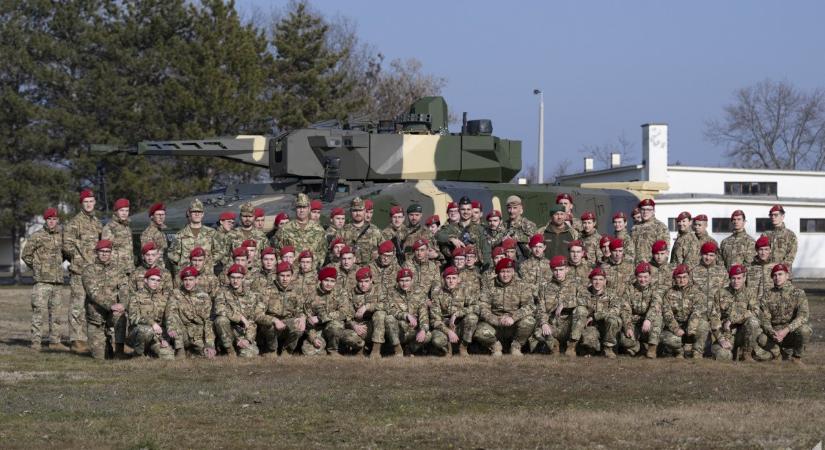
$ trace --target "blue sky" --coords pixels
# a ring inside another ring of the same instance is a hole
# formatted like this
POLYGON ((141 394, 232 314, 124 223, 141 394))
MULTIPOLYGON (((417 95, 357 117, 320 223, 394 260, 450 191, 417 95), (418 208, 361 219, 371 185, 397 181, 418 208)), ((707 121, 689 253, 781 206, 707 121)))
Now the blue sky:
MULTIPOLYGON (((389 59, 417 57, 428 72, 448 79, 443 93, 452 112, 468 111, 471 118, 491 118, 496 136, 522 140, 524 165, 535 163, 538 137, 538 98, 531 93, 535 87, 545 92, 545 172, 549 175, 560 160, 570 159, 572 171, 581 171, 583 154, 577 151, 584 146, 614 142, 622 133, 635 144, 637 162, 641 151, 641 124, 649 122, 669 123, 670 162, 691 165, 727 165, 723 150, 704 140, 705 121, 721 116, 723 106, 731 102, 733 90, 768 78, 787 81, 803 89, 825 88, 825 2, 717 1, 668 2, 664 1, 429 1, 402 2, 353 0, 312 0, 313 7, 328 16, 341 15, 354 19, 361 40, 372 44, 389 59)), ((283 6, 286 1, 237 0, 237 7, 246 17, 283 6)))

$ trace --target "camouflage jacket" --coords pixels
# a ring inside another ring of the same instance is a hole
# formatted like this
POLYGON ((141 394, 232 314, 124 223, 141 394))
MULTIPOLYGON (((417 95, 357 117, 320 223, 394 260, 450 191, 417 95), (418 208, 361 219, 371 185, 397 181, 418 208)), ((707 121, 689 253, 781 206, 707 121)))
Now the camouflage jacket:
POLYGON ((554 278, 542 285, 538 292, 538 299, 536 309, 536 319, 538 326, 540 326, 551 323, 557 309, 561 305, 562 310, 560 315, 569 315, 576 306, 579 293, 587 288, 579 284, 574 280, 570 278, 568 274, 564 281, 560 281, 554 278))
POLYGON ((206 252, 204 268, 211 271, 215 263, 214 257, 213 240, 216 231, 208 226, 203 225, 198 229, 197 236, 189 224, 188 224, 176 234, 169 248, 168 253, 168 257, 170 261, 175 267, 176 273, 188 264, 190 252, 196 247, 202 247, 206 252))
POLYGON ((579 265, 575 266, 568 262, 568 271, 567 278, 577 283, 578 285, 586 288, 589 284, 589 274, 593 269, 593 265, 586 261, 587 260, 583 260, 579 265))
POLYGON ((126 305, 129 300, 128 280, 125 274, 119 271, 115 263, 111 261, 104 263, 96 259, 94 263, 86 266, 81 277, 82 283, 86 294, 85 305, 87 322, 96 325, 103 325, 110 316, 112 305, 119 303, 126 305))
POLYGON ((440 246, 452 249, 453 245, 450 243, 450 239, 457 239, 466 245, 471 244, 475 245, 479 255, 479 260, 487 267, 490 263, 491 253, 486 236, 486 231, 482 225, 470 222, 465 227, 459 222, 455 223, 448 223, 440 230, 436 237, 437 242, 440 246))
POLYGON ((233 260, 232 255, 232 248, 230 242, 230 233, 219 227, 216 230, 212 237, 213 261, 215 265, 222 265, 223 268, 227 268, 231 266, 233 260))
POLYGON ((480 296, 482 285, 482 280, 480 272, 472 268, 465 267, 459 271, 459 277, 461 281, 460 285, 465 294, 477 301, 480 296))
MULTIPOLYGON (((696 236, 698 245, 701 251, 701 246, 708 242, 712 242, 717 248, 717 254, 719 254, 719 249, 718 251, 719 246, 717 241, 706 232, 700 233, 695 232, 694 235, 696 236)), ((701 260, 701 254, 700 257, 701 260)))
POLYGON ((402 223, 400 227, 394 228, 391 224, 381 230, 382 240, 394 240, 402 247, 408 233, 407 229, 406 224, 402 223))
POLYGON ((625 229, 626 230, 618 231, 614 234, 616 239, 621 239, 623 243, 624 255, 624 259, 625 259, 631 262, 635 262, 635 250, 633 242, 629 232, 625 229))
POLYGON ((659 266, 653 261, 650 262, 651 268, 651 277, 652 281, 651 283, 662 298, 668 290, 673 287, 673 279, 672 274, 675 269, 675 265, 671 264, 667 264, 666 266, 659 266))
POLYGON ((549 261, 543 257, 537 258, 531 255, 529 258, 521 262, 519 266, 519 273, 521 278, 529 285, 534 286, 538 286, 543 283, 548 282, 552 277, 552 271, 549 265, 549 261))
POLYGON ((107 239, 112 241, 112 260, 119 266, 120 270, 126 273, 131 273, 135 266, 133 238, 128 219, 125 221, 121 221, 114 216, 102 229, 101 234, 101 239, 107 239))
POLYGON ((421 291, 426 296, 428 295, 432 288, 440 284, 440 271, 438 266, 433 262, 428 260, 422 264, 414 258, 405 261, 403 267, 413 270, 413 284, 415 289, 421 291))
POLYGON ((586 290, 582 290, 578 292, 577 301, 577 306, 584 307, 588 310, 588 316, 593 318, 594 321, 602 321, 610 317, 620 317, 621 309, 621 300, 611 291, 606 289, 600 293, 594 292, 592 286, 586 290))
POLYGON ((267 272, 262 269, 260 271, 256 271, 250 278, 250 285, 251 289, 257 292, 262 293, 266 289, 272 286, 276 282, 277 278, 277 274, 274 270, 269 272, 267 272))
POLYGON ((406 256, 408 261, 413 253, 413 249, 412 247, 415 242, 422 239, 428 242, 430 248, 438 249, 438 247, 435 238, 427 227, 419 223, 417 226, 413 227, 406 223, 407 233, 403 242, 403 248, 406 256))
POLYGON ((516 321, 534 315, 535 309, 535 298, 538 293, 537 287, 529 286, 520 280, 514 280, 507 284, 503 284, 497 277, 486 289, 482 291, 480 306, 480 318, 492 326, 499 326, 502 316, 510 316, 516 321))
POLYGON ((146 229, 141 233, 140 240, 141 247, 149 242, 153 242, 159 254, 164 258, 166 257, 168 242, 165 232, 157 226, 154 222, 150 222, 146 229))
MULTIPOLYGON (((690 272, 693 284, 697 290, 701 291, 710 303, 715 298, 719 290, 724 288, 728 283, 728 274, 726 270, 717 264, 708 267, 700 263, 695 266, 691 267, 690 272)), ((709 310, 711 305, 709 302, 708 308, 709 310)))
POLYGON ((264 305, 259 294, 251 291, 244 287, 240 290, 236 290, 229 286, 221 288, 214 301, 215 307, 215 315, 219 317, 224 317, 236 324, 240 322, 242 317, 246 318, 250 323, 250 329, 245 330, 247 338, 254 338, 256 332, 254 322, 260 318, 264 312, 264 305))
POLYGON ((735 231, 721 242, 720 247, 720 253, 724 262, 726 269, 730 269, 731 266, 737 264, 746 264, 756 256, 755 245, 754 239, 743 230, 739 231, 735 231))
POLYGON ((181 288, 173 290, 169 303, 169 309, 167 313, 167 331, 174 331, 179 334, 185 329, 191 338, 196 341, 203 341, 205 347, 214 348, 215 335, 212 318, 212 302, 209 296, 202 292, 194 291, 190 292, 181 288))
POLYGON ((349 292, 356 287, 357 281, 355 276, 358 268, 354 266, 348 271, 339 266, 337 269, 337 277, 336 288, 337 288, 344 292, 349 292))
POLYGON ((262 314, 258 316, 258 323, 273 324, 274 318, 282 321, 295 318, 299 316, 297 306, 303 302, 298 294, 293 288, 293 282, 286 286, 282 286, 279 282, 275 281, 264 288, 261 292, 262 314))
MULTIPOLYGON (((132 292, 135 293, 146 290, 146 285, 144 281, 144 273, 152 267, 146 267, 146 264, 142 264, 133 270, 129 276, 129 287, 132 292)), ((161 265, 157 265, 153 266, 156 267, 161 271, 161 285, 160 289, 166 292, 167 294, 171 293, 174 288, 171 274, 161 265)))
POLYGON ((395 284, 398 271, 400 267, 395 259, 392 259, 391 263, 386 266, 382 266, 378 261, 374 261, 370 266, 373 279, 373 283, 378 290, 384 295, 391 290, 395 284))
POLYGON ((692 230, 688 230, 685 232, 679 232, 679 233, 673 245, 670 261, 676 264, 686 264, 690 266, 698 264, 700 259, 700 245, 696 236, 692 230))
POLYGON ((310 220, 303 224, 299 223, 296 219, 282 226, 277 230, 273 244, 278 244, 277 251, 286 246, 293 246, 298 254, 304 250, 309 250, 313 253, 316 263, 320 264, 326 259, 328 243, 324 229, 317 223, 310 220))
POLYGON ((339 321, 348 324, 353 320, 355 311, 350 300, 349 293, 336 285, 332 291, 324 291, 319 287, 316 291, 311 302, 311 307, 313 315, 317 316, 321 325, 325 325, 331 321, 339 321))
POLYGON ((683 288, 675 286, 669 289, 663 297, 663 326, 672 332, 675 333, 686 324, 688 326, 683 330, 689 335, 694 334, 700 322, 708 320, 708 301, 705 295, 691 283, 683 288))
POLYGON ((785 264, 791 270, 793 263, 795 259, 798 247, 798 240, 796 234, 783 225, 766 232, 770 239, 772 260, 776 262, 785 264))
POLYGON ((634 225, 631 234, 635 256, 635 263, 652 260, 652 245, 658 240, 664 240, 670 247, 670 235, 667 226, 659 220, 654 218, 650 221, 634 225))
POLYGON ((610 258, 607 263, 601 265, 606 274, 607 288, 613 291, 616 295, 620 297, 628 290, 635 280, 635 265, 624 257, 621 262, 617 264, 610 258))
POLYGON ((639 321, 648 320, 652 322, 662 315, 662 302, 661 297, 651 282, 646 288, 634 282, 631 288, 626 290, 621 302, 621 319, 625 330, 632 329, 639 321))
POLYGON ((506 230, 505 232, 505 236, 514 238, 520 243, 524 244, 528 243, 530 239, 537 231, 537 225, 525 217, 521 217, 517 219, 510 218, 506 221, 503 224, 506 230))
POLYGON ((128 312, 129 323, 133 326, 143 325, 150 326, 157 324, 166 328, 170 320, 174 321, 171 314, 167 315, 168 312, 174 311, 174 304, 170 310, 166 310, 170 303, 170 298, 169 293, 161 289, 150 291, 148 288, 141 291, 133 293, 129 301, 128 312))
POLYGON ((568 256, 568 243, 579 238, 579 232, 565 224, 560 230, 550 223, 548 224, 538 229, 536 234, 542 234, 544 239, 545 249, 545 258, 550 259, 555 256, 568 256))
POLYGON ((374 259, 378 257, 378 247, 384 239, 378 227, 368 222, 364 221, 361 227, 356 227, 354 223, 348 223, 343 227, 342 237, 347 244, 351 246, 355 254, 356 262, 359 266, 365 266, 370 264, 374 259))
POLYGON ((764 262, 755 257, 748 266, 747 279, 747 286, 755 289, 757 298, 761 299, 764 295, 765 291, 770 290, 773 286, 773 281, 771 275, 771 271, 777 263, 773 262, 764 262))
POLYGON ((63 284, 63 235, 62 231, 58 226, 54 231, 50 231, 45 227, 31 235, 26 242, 21 255, 21 259, 33 270, 33 278, 36 283, 42 283, 63 284))
POLYGON ((100 237, 102 230, 102 226, 100 220, 93 215, 89 215, 82 211, 69 220, 64 230, 63 239, 63 252, 71 263, 69 269, 72 274, 82 274, 85 267, 95 262, 95 247, 100 237))
POLYGON ((229 247, 228 250, 231 254, 232 249, 240 247, 244 241, 250 239, 256 242, 257 255, 261 254, 262 250, 268 246, 268 239, 266 235, 263 231, 259 230, 253 226, 250 230, 245 230, 241 227, 237 227, 227 233, 225 239, 229 247))
POLYGON ((486 239, 488 246, 491 250, 496 247, 500 245, 503 240, 507 237, 507 228, 503 225, 496 230, 493 230, 488 227, 485 228, 485 233, 486 239))
POLYGON ((468 314, 479 314, 479 309, 477 299, 469 296, 460 286, 451 291, 444 286, 436 286, 431 293, 432 304, 429 309, 430 318, 430 322, 434 330, 439 330, 446 333, 451 316, 455 314, 457 319, 461 319, 468 314))
POLYGON ((722 328, 722 324, 727 321, 730 321, 731 327, 744 324, 746 320, 752 317, 759 318, 759 304, 757 299, 755 290, 747 287, 735 291, 730 285, 717 292, 713 302, 713 307, 709 313, 710 325, 714 339, 717 341, 723 337, 732 342, 732 332, 726 331, 722 328))
POLYGON ((418 322, 417 330, 430 331, 430 320, 427 302, 427 295, 418 290, 404 291, 397 287, 389 292, 387 313, 399 321, 406 321, 408 314, 414 316, 418 322))
POLYGON ((299 297, 305 299, 311 297, 314 293, 318 285, 317 273, 314 270, 303 274, 300 270, 295 272, 295 276, 291 284, 299 297))
POLYGON ((801 289, 795 287, 790 282, 786 282, 782 287, 772 287, 761 300, 761 308, 760 315, 762 328, 770 337, 777 328, 786 328, 791 332, 809 323, 809 306, 805 292, 801 289))
POLYGON ((583 231, 578 238, 583 242, 584 247, 585 256, 589 262, 598 263, 602 254, 600 246, 600 240, 602 236, 596 229, 591 234, 587 234, 583 231))
POLYGON ((382 290, 374 283, 371 289, 366 292, 362 292, 358 286, 353 289, 351 295, 351 301, 352 305, 355 310, 359 309, 361 306, 365 306, 365 312, 369 313, 379 311, 386 311, 388 307, 385 292, 382 290))

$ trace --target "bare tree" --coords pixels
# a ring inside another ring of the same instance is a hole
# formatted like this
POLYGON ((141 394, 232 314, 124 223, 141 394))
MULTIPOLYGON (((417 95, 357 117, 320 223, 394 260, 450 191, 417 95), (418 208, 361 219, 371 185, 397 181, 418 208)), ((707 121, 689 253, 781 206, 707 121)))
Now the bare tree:
POLYGON ((553 171, 552 176, 555 182, 558 182, 558 178, 568 174, 570 167, 573 163, 568 159, 564 159, 557 164, 553 171))
POLYGON ((623 164, 634 162, 638 151, 634 151, 636 146, 634 142, 628 138, 623 131, 622 134, 617 137, 615 141, 599 145, 585 145, 580 148, 578 152, 587 156, 593 157, 595 162, 599 165, 605 168, 609 168, 611 163, 611 154, 616 153, 621 154, 621 159, 623 164))
POLYGON ((530 164, 525 167, 518 173, 514 179, 525 178, 529 184, 533 184, 538 183, 538 168, 534 165, 530 164))
POLYGON ((825 166, 825 93, 820 89, 807 92, 798 89, 786 81, 778 82, 765 80, 757 84, 734 91, 734 102, 726 106, 721 120, 712 120, 707 123, 705 135, 709 141, 726 148, 726 155, 734 165, 742 167, 793 170, 823 170, 825 166))

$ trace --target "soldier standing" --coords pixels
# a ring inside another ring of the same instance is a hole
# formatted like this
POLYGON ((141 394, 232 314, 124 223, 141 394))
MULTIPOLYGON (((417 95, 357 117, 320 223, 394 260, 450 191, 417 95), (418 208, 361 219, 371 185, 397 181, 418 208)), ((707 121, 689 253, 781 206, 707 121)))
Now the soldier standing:
POLYGON ((133 250, 134 246, 132 233, 129 224, 130 203, 128 199, 122 198, 115 201, 113 208, 114 212, 112 219, 104 226, 101 232, 101 238, 112 241, 113 245, 112 255, 112 259, 117 266, 119 270, 128 275, 132 272, 135 267, 134 255, 133 250))
POLYGON ((440 246, 451 250, 458 247, 463 247, 467 245, 475 245, 480 254, 482 265, 489 266, 490 261, 489 257, 490 251, 487 246, 486 233, 482 225, 478 224, 472 222, 472 211, 471 202, 467 197, 463 197, 459 202, 459 208, 460 220, 456 222, 448 224, 440 230, 436 238, 440 246))
POLYGON ((601 260, 599 247, 602 236, 598 231, 596 227, 596 215, 589 211, 585 211, 581 217, 581 231, 579 238, 584 245, 587 259, 596 263, 597 263, 601 260))
POLYGON ((254 210, 254 228, 260 232, 265 234, 264 230, 265 222, 265 212, 263 208, 256 207, 254 210))
POLYGON ((43 212, 44 227, 31 235, 22 251, 21 259, 33 270, 34 285, 32 295, 31 348, 36 351, 41 350, 42 338, 43 313, 46 313, 48 323, 47 338, 50 350, 65 351, 70 350, 60 342, 62 323, 59 313, 62 303, 62 288, 64 281, 62 262, 63 240, 63 235, 59 225, 59 218, 56 208, 48 208, 43 212))
POLYGON ((494 210, 487 214, 486 219, 487 225, 485 229, 486 233, 486 238, 489 248, 493 248, 500 245, 502 241, 506 236, 507 230, 502 220, 501 212, 497 210, 494 210))
POLYGON ((402 267, 409 269, 412 273, 414 289, 421 291, 424 296, 428 296, 432 288, 439 284, 440 272, 439 268, 433 261, 428 258, 429 250, 427 241, 419 240, 413 244, 414 251, 413 258, 406 261, 402 267))
POLYGON ((387 333, 386 329, 387 313, 386 297, 382 291, 374 286, 371 267, 361 267, 356 273, 357 284, 352 293, 352 305, 355 310, 354 317, 351 322, 352 328, 360 338, 371 343, 369 355, 370 359, 379 359, 381 355, 381 347, 385 342, 387 333))
POLYGON ((564 208, 560 205, 553 205, 550 209, 550 220, 548 224, 538 230, 537 233, 542 234, 544 238, 545 248, 545 258, 550 259, 555 256, 564 256, 567 252, 567 247, 570 242, 578 239, 578 232, 565 222, 566 214, 564 208))
MULTIPOLYGON (((254 241, 255 245, 256 253, 260 253, 267 245, 267 238, 264 232, 255 227, 255 208, 251 202, 246 202, 240 206, 240 226, 236 227, 227 234, 226 239, 230 248, 236 248, 241 246, 247 241, 254 241)), ((250 261, 252 264, 254 261, 250 261)))
POLYGON ((309 220, 310 220, 320 225, 320 219, 323 205, 321 201, 316 199, 310 202, 310 209, 309 220))
POLYGON ((519 267, 520 277, 531 286, 538 286, 550 280, 552 276, 552 272, 549 265, 549 261, 544 257, 545 251, 543 236, 539 234, 535 234, 529 239, 530 257, 521 263, 519 267))
POLYGON ((634 274, 635 268, 633 264, 624 257, 623 241, 620 239, 612 239, 609 245, 610 252, 610 256, 607 261, 601 265, 605 273, 607 282, 607 288, 611 289, 618 297, 623 297, 626 290, 634 283, 634 274))
POLYGON ((685 211, 679 214, 676 221, 678 235, 673 246, 670 260, 675 264, 685 264, 689 266, 695 266, 699 261, 699 251, 700 245, 695 233, 692 231, 692 218, 690 213, 685 211))
POLYGON ((482 220, 481 220, 483 212, 482 206, 480 201, 476 200, 471 200, 472 214, 472 222, 483 226, 482 220))
POLYGON ((466 356, 468 348, 478 325, 478 305, 475 297, 467 294, 462 285, 458 270, 452 266, 448 266, 443 273, 443 285, 434 288, 431 295, 432 301, 430 308, 430 322, 433 330, 432 337, 432 345, 439 354, 450 356, 457 352, 458 356, 466 356))
POLYGON ((700 247, 707 242, 712 242, 718 247, 718 242, 712 237, 711 237, 707 231, 708 221, 707 215, 701 214, 694 217, 692 224, 692 228, 697 239, 698 243, 700 247))
MULTIPOLYGON (((716 298, 718 291, 724 288, 728 280, 728 273, 721 265, 717 264, 716 246, 710 242, 703 245, 701 249, 701 258, 699 264, 692 267, 690 271, 693 282, 697 289, 705 295, 709 302, 716 298)), ((708 304, 708 311, 711 310, 712 304, 708 304)))
POLYGON ((180 271, 181 286, 173 291, 170 301, 170 308, 167 318, 175 316, 170 322, 167 329, 169 336, 173 338, 176 355, 187 351, 192 355, 205 357, 211 360, 217 354, 214 345, 215 337, 212 316, 212 300, 207 293, 197 289, 199 273, 193 266, 187 266, 180 271))
POLYGON ((658 345, 662 328, 662 310, 661 297, 652 284, 651 271, 651 265, 646 262, 640 262, 635 268, 635 281, 631 288, 627 290, 622 300, 621 317, 623 326, 619 342, 620 346, 632 356, 640 353, 642 340, 644 339, 646 350, 645 356, 651 359, 656 358, 658 345))
POLYGON ((403 262, 404 258, 404 243, 408 231, 406 226, 404 213, 401 207, 396 205, 390 208, 390 224, 381 231, 383 241, 390 241, 393 243, 396 250, 396 255, 399 262, 403 262))
POLYGON ((566 215, 565 222, 572 228, 581 233, 583 230, 583 225, 582 220, 575 218, 573 198, 569 193, 562 193, 556 196, 556 204, 560 205, 564 208, 566 215))
POLYGON ((304 330, 298 327, 298 315, 297 306, 303 302, 298 291, 294 289, 293 272, 292 265, 286 262, 279 262, 275 268, 276 276, 275 280, 260 291, 262 297, 263 311, 256 320, 257 324, 258 334, 261 338, 264 356, 270 358, 277 358, 279 345, 283 346, 283 351, 287 355, 293 355, 297 348, 299 341, 304 330))
POLYGON ((113 329, 116 322, 125 311, 125 304, 128 299, 128 280, 124 274, 118 271, 116 266, 112 259, 112 242, 107 240, 99 240, 95 246, 96 258, 93 263, 85 267, 82 276, 82 281, 85 294, 85 303, 87 331, 89 342, 89 349, 94 359, 107 359, 112 357, 113 329))
POLYGON ((402 354, 412 355, 430 343, 432 338, 430 331, 430 321, 427 303, 427 295, 414 287, 413 272, 410 268, 401 268, 398 272, 396 278, 396 288, 388 295, 388 309, 386 327, 391 339, 390 343, 394 348, 394 353, 397 357, 402 354))
POLYGON ((173 242, 169 249, 168 255, 170 260, 174 266, 175 273, 179 272, 181 268, 187 265, 186 256, 196 247, 201 247, 205 253, 205 270, 213 270, 215 262, 213 258, 214 257, 213 240, 215 234, 215 230, 203 224, 204 208, 202 202, 198 199, 194 199, 187 211, 188 224, 175 235, 173 242))
POLYGON ((219 225, 213 237, 212 249, 214 253, 213 258, 217 271, 220 272, 232 265, 232 251, 234 247, 231 246, 231 241, 229 237, 235 226, 235 222, 236 216, 234 212, 228 211, 224 211, 219 216, 219 225))
POLYGON ((392 288, 397 273, 400 268, 396 256, 396 247, 392 241, 386 240, 379 245, 379 257, 369 266, 371 270, 370 275, 370 280, 376 280, 378 285, 377 290, 384 295, 392 288))
POLYGON ((747 276, 747 286, 755 289, 757 298, 761 299, 766 291, 773 286, 771 274, 773 268, 777 263, 773 262, 771 255, 772 249, 770 240, 767 235, 762 235, 755 243, 756 254, 748 267, 747 276))
POLYGON ((337 237, 341 237, 343 233, 343 229, 346 224, 346 214, 343 208, 339 207, 334 207, 330 213, 330 222, 325 229, 325 235, 327 242, 330 242, 337 237))
POLYGON ((752 360, 752 350, 761 351, 756 344, 756 340, 761 331, 758 318, 759 314, 759 305, 754 289, 748 288, 745 283, 747 269, 741 265, 733 265, 729 272, 730 282, 728 286, 718 291, 715 297, 710 317, 710 323, 714 342, 711 348, 714 359, 730 360, 734 359, 738 349, 739 357, 746 362, 752 360))
POLYGON ((575 356, 577 344, 581 345, 580 349, 587 355, 593 355, 604 349, 604 356, 608 358, 615 358, 616 356, 614 348, 621 328, 620 312, 621 308, 620 299, 611 291, 607 290, 607 277, 605 271, 599 267, 595 267, 591 272, 589 276, 591 284, 590 288, 578 292, 577 305, 573 313, 571 332, 566 351, 566 356, 575 356))
POLYGON ((70 283, 71 290, 68 322, 71 348, 75 353, 84 353, 89 350, 86 344, 87 330, 85 314, 86 310, 85 304, 86 296, 82 281, 82 274, 86 266, 93 264, 95 260, 95 249, 102 230, 101 222, 95 215, 95 198, 93 192, 87 189, 81 192, 79 196, 82 210, 69 221, 64 231, 63 244, 63 252, 70 262, 69 270, 71 274, 70 283))
MULTIPOLYGON (((276 241, 279 246, 291 245, 298 251, 308 250, 313 253, 316 264, 322 264, 326 257, 327 247, 327 242, 324 231, 318 223, 313 221, 309 220, 309 210, 310 202, 307 194, 299 193, 296 198, 295 205, 296 216, 294 220, 280 227, 275 235, 276 241)), ((282 247, 276 247, 277 250, 282 247)))
POLYGON ((140 240, 140 245, 143 246, 149 242, 153 242, 155 248, 162 259, 162 265, 168 269, 168 265, 165 259, 168 246, 168 242, 165 231, 166 227, 165 223, 166 217, 166 206, 162 203, 156 203, 151 205, 148 211, 150 221, 145 230, 141 233, 140 240))
POLYGON ((613 215, 612 220, 615 232, 615 238, 623 240, 624 256, 627 260, 632 262, 635 261, 635 251, 630 234, 627 229, 627 216, 623 211, 618 211, 613 215))
POLYGON ((723 240, 720 247, 721 255, 727 271, 733 264, 746 264, 753 259, 755 252, 754 248, 755 242, 753 238, 746 232, 745 228, 746 218, 744 212, 740 210, 735 210, 731 216, 731 225, 733 229, 732 234, 723 240))
POLYGON ((359 197, 355 197, 351 202, 351 223, 345 225, 341 234, 344 240, 352 249, 355 255, 356 264, 359 266, 367 266, 378 256, 377 247, 383 240, 381 231, 375 226, 365 220, 365 210, 364 201, 359 197))
POLYGON ((600 238, 598 245, 599 249, 596 260, 592 261, 594 265, 601 265, 606 264, 609 260, 611 251, 610 250, 610 244, 614 238, 609 235, 605 235, 600 238))
POLYGON ((670 246, 670 236, 667 225, 655 218, 655 202, 651 199, 645 199, 639 202, 638 207, 640 209, 642 222, 634 224, 631 234, 631 237, 634 243, 634 250, 636 257, 636 263, 643 261, 650 261, 652 258, 650 251, 654 242, 661 240, 665 242, 668 247, 670 246))
POLYGON ((673 273, 674 286, 668 290, 663 299, 663 324, 664 328, 661 339, 662 344, 678 358, 683 358, 686 353, 691 353, 694 360, 702 358, 709 330, 707 305, 708 301, 704 294, 693 285, 690 279, 689 267, 683 264, 677 266, 673 273))
POLYGON ((782 263, 792 272, 792 266, 797 252, 798 242, 796 234, 792 231, 788 229, 784 223, 785 215, 785 211, 782 205, 772 205, 769 214, 772 224, 772 229, 766 233, 770 239, 771 245, 771 251, 774 262, 782 263))
POLYGON ((503 241, 505 237, 510 237, 516 240, 519 244, 522 255, 529 255, 529 248, 526 247, 531 237, 538 232, 536 224, 523 216, 524 212, 524 206, 521 198, 515 195, 511 195, 506 200, 506 204, 508 215, 508 219, 505 224, 505 235, 499 242, 503 241))
POLYGON ((144 271, 144 288, 134 293, 131 297, 128 304, 128 315, 130 323, 130 342, 136 356, 144 356, 147 351, 161 359, 174 359, 175 355, 174 348, 168 344, 170 340, 177 337, 176 331, 171 331, 181 326, 177 323, 178 317, 173 313, 176 309, 175 305, 170 303, 169 293, 162 288, 162 274, 159 268, 154 267, 144 271))
POLYGON ((809 309, 807 297, 803 290, 795 287, 789 280, 789 271, 786 265, 779 263, 772 270, 772 277, 774 285, 761 300, 761 325, 764 335, 759 338, 763 340, 765 350, 770 351, 776 359, 781 351, 783 359, 789 359, 794 363, 800 364, 805 347, 811 336, 812 332, 809 322, 809 309))
POLYGON ((514 356, 522 356, 521 348, 525 345, 532 334, 536 325, 534 299, 537 293, 537 287, 529 286, 523 282, 515 279, 515 262, 508 258, 503 258, 495 265, 496 279, 482 293, 480 305, 480 316, 482 320, 477 329, 475 336, 476 340, 486 349, 492 352, 493 356, 501 356, 503 348, 502 342, 510 344, 510 353, 514 356))
POLYGON ((257 328, 256 321, 263 312, 263 305, 258 294, 249 289, 245 280, 246 268, 238 264, 233 264, 227 271, 229 278, 229 285, 221 289, 215 300, 215 327, 218 341, 230 358, 236 357, 236 348, 241 357, 253 357, 259 354, 256 339, 257 328))
POLYGON ((536 319, 538 326, 530 340, 530 349, 532 353, 538 350, 538 345, 542 343, 551 354, 558 355, 560 344, 565 343, 569 340, 571 330, 573 313, 576 306, 576 299, 582 286, 569 276, 569 268, 567 259, 563 256, 556 256, 548 262, 552 272, 551 281, 540 286, 536 312, 536 319))

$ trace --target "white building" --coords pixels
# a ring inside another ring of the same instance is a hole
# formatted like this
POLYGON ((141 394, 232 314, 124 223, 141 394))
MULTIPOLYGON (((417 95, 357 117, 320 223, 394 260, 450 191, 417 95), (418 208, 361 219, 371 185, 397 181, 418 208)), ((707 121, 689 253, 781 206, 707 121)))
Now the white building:
POLYGON ((634 190, 642 195, 655 197, 657 219, 667 222, 673 239, 676 235, 675 218, 681 211, 688 211, 693 215, 704 214, 708 216, 711 235, 719 242, 729 235, 730 214, 737 209, 743 210, 747 216, 746 230, 755 239, 772 225, 767 215, 772 205, 781 203, 786 211, 785 225, 797 234, 799 245, 793 271, 796 278, 825 278, 825 172, 723 168, 668 165, 667 124, 642 124, 643 159, 641 164, 622 166, 617 154, 613 155, 611 169, 593 170, 593 158, 585 158, 584 172, 557 178, 557 184, 596 188, 620 188, 634 190))

